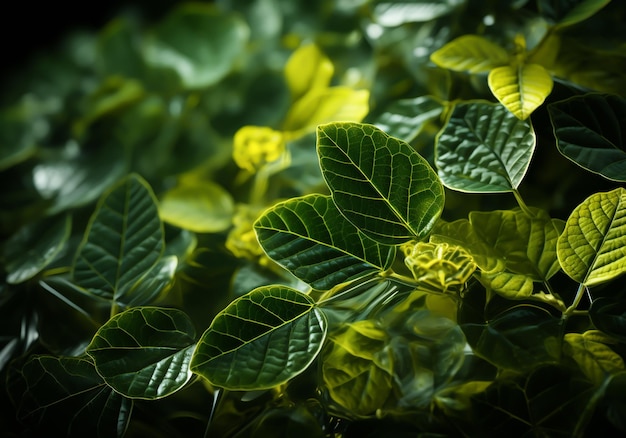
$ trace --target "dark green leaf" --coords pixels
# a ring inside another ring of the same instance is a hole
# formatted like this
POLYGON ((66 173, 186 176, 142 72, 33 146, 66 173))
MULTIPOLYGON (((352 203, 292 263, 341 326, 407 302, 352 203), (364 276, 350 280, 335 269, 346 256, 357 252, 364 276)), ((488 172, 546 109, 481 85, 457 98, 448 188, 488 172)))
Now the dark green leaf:
POLYGON ((116 300, 127 293, 154 265, 159 259, 163 251, 163 227, 159 218, 155 197, 147 183, 137 175, 131 175, 113 187, 100 201, 91 219, 83 241, 78 251, 73 270, 74 281, 80 286, 99 296, 109 299, 116 300))
POLYGON ((299 291, 283 286, 268 286, 256 289, 234 301, 225 309, 218 314, 199 342, 191 362, 191 370, 201 375, 214 385, 233 390, 253 390, 270 388, 283 383, 301 373, 315 358, 320 350, 326 335, 326 321, 322 312, 316 308, 312 299, 299 291))
POLYGON ((133 404, 132 400, 125 398, 111 389, 97 373, 92 363, 84 357, 70 358, 59 358, 48 356, 32 356, 20 370, 9 376, 7 388, 16 406, 19 420, 37 432, 37 436, 100 437, 123 437, 130 418, 133 404))
POLYGON ((594 300, 589 310, 589 314, 594 325, 597 329, 623 342, 626 342, 626 302, 623 298, 609 297, 603 297, 594 300))
POLYGON ((395 257, 395 247, 380 244, 365 236, 343 217, 329 196, 319 195, 308 195, 278 204, 265 212, 256 222, 254 226, 260 243, 269 256, 315 289, 327 290, 336 285, 371 273, 389 268, 395 257))
POLYGON ((373 125, 350 123, 331 123, 317 128, 317 145, 322 171, 337 206, 343 215, 367 236, 384 244, 397 244, 413 238, 422 238, 427 235, 441 213, 444 203, 444 191, 438 177, 426 160, 406 143, 389 136, 373 125))
POLYGON ((130 398, 151 399, 161 398, 179 390, 191 377, 189 366, 195 344, 195 328, 185 313, 179 310, 153 307, 137 307, 116 315, 100 328, 85 351, 93 358, 97 371, 107 383, 118 392, 130 398))
POLYGON ((539 10, 543 16, 554 23, 565 26, 577 23, 586 19, 593 15, 609 3, 611 0, 538 0, 539 10))
POLYGON ((407 142, 411 142, 422 130, 428 122, 440 116, 444 109, 443 103, 437 99, 431 96, 420 96, 420 97, 409 99, 402 99, 395 101, 379 116, 375 119, 374 124, 389 135, 407 142))
POLYGON ((549 104, 548 108, 557 141, 557 146, 562 154, 584 168, 615 181, 626 181, 626 100, 616 95, 598 94, 588 94, 549 104))
POLYGON ((155 299, 172 285, 178 264, 178 258, 175 256, 167 256, 158 260, 139 282, 134 285, 133 288, 128 290, 127 294, 118 297, 117 302, 124 307, 131 307, 147 305, 151 304, 155 299))

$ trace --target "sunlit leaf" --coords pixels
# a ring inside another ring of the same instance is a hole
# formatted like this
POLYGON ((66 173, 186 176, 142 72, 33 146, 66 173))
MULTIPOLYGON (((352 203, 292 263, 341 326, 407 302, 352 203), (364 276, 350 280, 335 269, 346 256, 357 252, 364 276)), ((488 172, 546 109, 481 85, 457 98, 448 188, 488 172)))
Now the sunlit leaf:
POLYGON ((246 24, 235 15, 221 12, 211 4, 195 3, 187 3, 177 8, 155 27, 152 34, 146 39, 143 54, 147 63, 152 66, 175 70, 185 88, 198 88, 210 86, 220 81, 230 72, 238 58, 242 54, 248 39, 249 30, 246 24))
POLYGON ((568 219, 564 231, 558 240, 557 251, 559 261, 564 271, 573 279, 587 286, 591 286, 606 282, 626 272, 626 189, 618 188, 609 192, 597 193, 590 196, 575 208, 568 219))
POLYGON ((373 239, 386 244, 397 244, 415 237, 420 238, 426 236, 442 212, 444 201, 444 191, 438 177, 427 161, 405 142, 391 137, 372 125, 349 123, 335 123, 317 127, 317 145, 322 171, 337 206, 344 216, 365 234, 373 239))
POLYGON ((420 97, 409 99, 402 99, 395 101, 385 109, 383 113, 374 120, 373 124, 391 136, 405 141, 410 143, 421 132, 426 123, 440 116, 444 109, 443 103, 437 99, 431 96, 420 96, 420 97))
POLYGON ((506 50, 483 37, 475 35, 464 35, 448 43, 431 55, 431 60, 436 64, 441 67, 457 71, 467 71, 473 73, 487 72, 508 63, 509 59, 509 55, 506 50))
POLYGON ((582 21, 593 15, 609 3, 612 0, 538 0, 539 9, 542 15, 560 26, 568 26, 582 21))
POLYGON ((319 125, 337 121, 342 122, 359 122, 369 113, 369 91, 364 89, 358 90, 344 86, 337 86, 328 88, 315 88, 292 104, 285 118, 282 128, 286 131, 312 131, 319 125))
POLYGON ((180 389, 192 376, 189 366, 195 344, 195 329, 191 321, 184 312, 174 309, 151 307, 136 307, 114 316, 97 331, 86 351, 93 359, 98 372, 106 382, 119 393, 131 398, 150 399, 162 398, 180 389))
POLYGON ((321 51, 315 44, 308 44, 297 49, 289 58, 285 66, 285 78, 293 99, 295 100, 301 97, 311 90, 318 89, 323 89, 328 87, 334 72, 334 68, 332 62, 321 51))
POLYGON ((405 0, 401 2, 392 2, 385 0, 374 1, 373 16, 377 23, 389 27, 398 26, 405 23, 418 22, 425 22, 433 20, 439 17, 450 13, 464 3, 464 0, 444 0, 440 1, 426 0, 405 0))
POLYGON ((340 283, 363 276, 369 273, 389 268, 395 257, 395 247, 380 244, 365 236, 343 217, 329 196, 319 195, 309 195, 280 203, 265 212, 254 225, 260 244, 271 258, 289 270, 297 277, 319 290, 326 290, 340 283))
POLYGON ((99 202, 87 228, 84 239, 79 248, 72 272, 74 280, 78 285, 101 297, 114 300, 126 294, 155 264, 163 252, 163 227, 158 214, 155 196, 145 181, 137 175, 130 175, 112 188, 99 202))
POLYGON ((595 327, 608 335, 621 341, 626 343, 626 301, 620 297, 603 297, 594 299, 589 310, 589 315, 595 327))
POLYGON ((49 264, 64 246, 69 237, 71 229, 71 216, 64 215, 53 220, 48 220, 27 224, 21 228, 5 242, 3 256, 5 260, 4 268, 7 273, 6 282, 14 284, 24 282, 36 275, 49 264))
POLYGON ((435 148, 435 160, 441 180, 446 187, 465 192, 506 192, 517 189, 528 169, 536 144, 535 134, 529 122, 518 119, 500 105, 484 102, 471 102, 456 105, 445 126, 438 135, 435 148))
POLYGON ((626 126, 624 122, 626 118, 626 100, 616 95, 596 94, 586 94, 550 104, 548 108, 559 150, 562 154, 582 167, 612 180, 621 181, 626 181, 626 126))
POLYGON ((231 195, 218 184, 208 181, 200 181, 196 182, 178 185, 164 193, 159 204, 159 212, 162 220, 175 226, 199 233, 212 233, 224 231, 230 226, 234 212, 234 202, 231 195))
POLYGON ((81 437, 87 436, 102 437, 123 437, 129 422, 133 405, 132 400, 125 398, 110 388, 97 373, 92 363, 84 357, 74 357, 60 358, 49 356, 33 356, 9 378, 7 388, 16 406, 19 420, 31 427, 43 436, 56 436, 81 437))
POLYGON ((553 85, 553 81, 551 76, 542 65, 535 64, 524 64, 520 65, 510 65, 498 67, 494 69, 489 73, 488 80, 489 87, 497 99, 501 103, 519 119, 524 120, 528 118, 532 112, 540 106, 551 92, 553 85))
POLYGON ((603 333, 597 330, 590 330, 582 334, 576 333, 567 333, 564 337, 565 342, 563 346, 566 354, 573 358, 580 367, 583 373, 594 383, 598 385, 602 383, 609 375, 624 370, 624 361, 619 355, 606 344, 616 342, 603 333))
POLYGON ((391 391, 392 369, 392 363, 389 351, 384 348, 388 339, 388 335, 371 320, 365 320, 345 325, 343 329, 330 338, 331 350, 324 357, 322 368, 322 378, 331 398, 343 408, 357 415, 365 415, 374 413, 377 409, 381 408, 391 391))
POLYGON ((204 377, 213 385, 233 390, 249 390, 266 389, 283 383, 304 371, 315 358, 319 352, 326 335, 326 319, 309 296, 285 286, 267 286, 258 288, 234 301, 217 315, 199 342, 191 362, 191 370, 204 377))
POLYGON ((495 292, 503 296, 508 299, 514 300, 527 299, 531 297, 534 291, 533 278, 527 275, 514 273, 507 271, 502 271, 491 273, 480 273, 479 278, 480 282, 487 290, 495 292))

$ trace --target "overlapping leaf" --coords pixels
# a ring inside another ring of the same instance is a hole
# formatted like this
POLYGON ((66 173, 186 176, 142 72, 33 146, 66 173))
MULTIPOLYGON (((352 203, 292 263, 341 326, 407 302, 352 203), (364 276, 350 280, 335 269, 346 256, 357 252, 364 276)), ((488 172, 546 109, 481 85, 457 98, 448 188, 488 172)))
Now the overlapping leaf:
POLYGON ((114 300, 124 295, 149 271, 159 259, 163 251, 163 229, 158 213, 155 197, 147 183, 137 175, 131 175, 113 187, 100 201, 91 219, 83 241, 78 251, 73 270, 74 281, 80 286, 101 297, 114 300))
POLYGON ((623 342, 626 342, 626 302, 620 297, 615 297, 604 297, 598 298, 593 301, 589 310, 589 314, 595 327, 610 336, 623 342))
POLYGON ((383 26, 398 26, 405 23, 418 22, 426 22, 450 13, 463 4, 463 0, 442 0, 438 1, 428 0, 412 0, 400 2, 393 2, 385 0, 375 2, 373 13, 375 21, 383 26))
POLYGON ((558 240, 557 251, 559 261, 563 269, 572 279, 587 286, 591 286, 606 282, 626 272, 626 189, 619 188, 611 191, 593 194, 576 207, 568 219, 564 231, 558 240))
POLYGON ((454 40, 445 45, 431 55, 431 60, 436 64, 441 67, 457 71, 466 71, 474 73, 488 72, 507 63, 509 59, 509 55, 506 50, 483 37, 475 35, 465 35, 454 40))
POLYGON ((606 344, 616 343, 612 338, 597 330, 589 330, 582 334, 576 333, 567 333, 564 337, 564 351, 574 359, 588 379, 599 386, 609 375, 617 373, 624 370, 624 360, 606 344))
POLYGON ((518 119, 500 105, 484 102, 471 102, 456 105, 446 125, 438 135, 435 150, 435 161, 441 181, 449 188, 465 192, 507 192, 517 189, 528 169, 536 145, 535 135, 530 123, 518 119))
POLYGON ((319 290, 327 290, 340 283, 363 276, 369 273, 389 268, 395 257, 395 247, 380 244, 364 235, 343 217, 329 196, 319 195, 309 195, 277 204, 262 215, 254 225, 260 244, 271 258, 289 270, 297 277, 319 290))
POLYGON ((586 94, 550 104, 548 108, 557 141, 557 146, 562 154, 582 167, 612 180, 621 181, 626 181, 626 126, 624 122, 626 118, 626 100, 616 95, 596 94, 586 94))
POLYGON ((389 135, 407 142, 411 142, 421 131, 427 122, 440 116, 444 109, 443 103, 431 96, 420 96, 420 97, 408 99, 401 99, 394 102, 375 120, 374 124, 389 135))
POLYGON ((285 66, 285 78, 293 99, 295 100, 301 97, 308 92, 314 89, 323 89, 329 87, 334 71, 334 66, 328 57, 314 44, 310 44, 301 47, 291 55, 285 66))
POLYGON ((17 408, 17 415, 20 420, 42 436, 95 437, 123 437, 132 412, 133 402, 112 390, 97 373, 93 364, 85 357, 72 357, 32 356, 23 367, 10 376, 7 388, 17 408))
POLYGON ((611 0, 577 0, 573 1, 569 0, 538 0, 539 9, 543 16, 547 18, 551 21, 561 26, 568 26, 582 21, 593 15, 609 3, 611 0))
POLYGON ((367 236, 384 244, 396 244, 414 238, 421 238, 427 235, 442 211, 444 202, 443 188, 436 174, 425 159, 406 143, 389 136, 373 125, 350 123, 331 123, 317 128, 317 148, 323 175, 331 191, 334 202, 345 217, 367 236))
POLYGON ((285 286, 267 286, 258 288, 234 301, 225 309, 217 315, 199 342, 191 362, 192 371, 205 377, 211 384, 231 390, 249 390, 266 389, 283 383, 304 371, 319 353, 326 334, 326 319, 309 296, 285 286))
POLYGON ((130 398, 155 399, 164 397, 180 389, 191 377, 189 366, 195 344, 195 329, 190 319, 181 310, 153 307, 136 307, 119 314, 112 318, 97 331, 86 351, 93 359, 98 372, 108 384, 118 392, 130 398))

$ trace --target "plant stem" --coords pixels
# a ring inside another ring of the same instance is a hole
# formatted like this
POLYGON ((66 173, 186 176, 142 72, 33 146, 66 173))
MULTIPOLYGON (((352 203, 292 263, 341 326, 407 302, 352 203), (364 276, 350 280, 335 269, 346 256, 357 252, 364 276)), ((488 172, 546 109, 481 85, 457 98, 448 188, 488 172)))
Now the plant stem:
POLYGON ((517 189, 513 189, 513 193, 518 204, 524 213, 526 213, 530 218, 535 217, 535 215, 526 204, 523 200, 521 196, 521 195, 517 189))
POLYGON ((564 317, 568 317, 572 315, 576 310, 576 309, 583 297, 586 289, 585 285, 582 283, 580 283, 574 300, 571 306, 567 308, 565 312, 563 314, 564 317))

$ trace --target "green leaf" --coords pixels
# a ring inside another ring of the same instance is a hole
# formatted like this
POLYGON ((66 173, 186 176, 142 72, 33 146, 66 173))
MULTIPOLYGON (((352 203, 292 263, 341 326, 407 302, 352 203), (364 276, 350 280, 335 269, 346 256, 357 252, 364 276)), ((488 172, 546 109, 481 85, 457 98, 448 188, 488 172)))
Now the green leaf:
POLYGON ((518 119, 500 105, 483 102, 471 102, 456 105, 444 127, 438 135, 435 148, 435 161, 441 181, 449 188, 465 192, 511 192, 519 186, 527 171, 535 148, 536 141, 534 131, 529 123, 518 119))
POLYGON ((422 238, 428 234, 441 213, 444 205, 444 191, 438 177, 426 160, 406 143, 389 136, 373 125, 350 123, 335 123, 317 127, 317 148, 323 176, 331 191, 333 199, 342 214, 367 236, 384 244, 397 244, 412 238, 422 238))
POLYGON ((431 56, 431 61, 441 67, 457 71, 467 71, 471 73, 476 73, 487 72, 508 63, 509 59, 509 55, 506 50, 483 37, 475 35, 464 35, 448 43, 436 51, 431 56))
POLYGON ((569 356, 573 358, 590 381, 599 386, 608 376, 624 370, 624 361, 616 352, 606 345, 608 343, 615 343, 615 341, 600 331, 594 330, 589 330, 582 334, 574 333, 567 333, 564 337, 564 352, 569 356))
POLYGON ((392 2, 385 0, 380 0, 375 2, 374 8, 372 12, 374 18, 377 23, 386 27, 394 27, 405 23, 420 22, 427 22, 448 14, 452 12, 464 3, 464 0, 442 0, 438 1, 428 0, 405 0, 401 2, 392 2))
POLYGON ((334 66, 328 57, 314 44, 308 44, 297 49, 289 58, 285 66, 285 79, 294 101, 314 89, 324 89, 329 87, 334 71, 334 66))
POLYGON ((480 273, 479 280, 488 291, 492 291, 508 299, 515 300, 528 299, 532 297, 534 290, 534 285, 533 278, 527 275, 504 271, 490 273, 480 273))
POLYGON ((131 175, 112 187, 100 200, 92 216, 84 238, 79 248, 73 269, 73 277, 76 284, 103 298, 115 300, 124 295, 150 270, 159 259, 163 251, 163 227, 158 215, 155 197, 147 183, 138 175, 131 175))
POLYGON ((564 231, 558 240, 557 251, 559 261, 566 274, 576 281, 587 286, 594 286, 611 280, 626 272, 626 189, 618 188, 609 192, 597 193, 590 196, 577 206, 568 218, 564 231))
POLYGON ((170 288, 174 281, 174 277, 179 264, 177 256, 167 256, 158 260, 139 282, 134 285, 133 288, 129 289, 125 295, 118 296, 117 303, 127 308, 147 305, 153 303, 156 299, 170 288))
POLYGON ((541 14, 549 20, 561 26, 568 26, 585 20, 593 15, 609 3, 612 0, 539 0, 538 4, 541 14))
POLYGON ((185 183, 178 185, 164 193, 161 199, 159 207, 160 216, 163 221, 184 229, 199 233, 214 233, 224 231, 231 226, 232 218, 234 211, 234 202, 231 195, 219 185, 210 181, 195 181, 191 183, 185 183))
POLYGON ((589 315, 595 327, 608 335, 621 341, 626 343, 626 303, 622 297, 601 297, 593 301, 589 310, 589 315))
POLYGON ((207 379, 211 384, 231 390, 251 390, 266 389, 282 384, 305 370, 318 354, 326 336, 326 319, 310 297, 294 289, 283 286, 268 286, 258 288, 232 302, 229 306, 217 315, 198 343, 191 362, 191 370, 207 379))
POLYGON ((548 109, 556 138, 559 151, 566 157, 586 169, 599 174, 610 180, 621 181, 626 181, 626 126, 624 122, 626 118, 626 100, 616 95, 594 94, 578 96, 548 105, 548 109))
POLYGON ((31 157, 37 150, 37 143, 43 139, 49 129, 49 122, 42 116, 40 107, 51 106, 44 103, 46 102, 29 101, 32 99, 24 99, 24 103, 20 105, 0 111, 0 171, 3 171, 31 157))
POLYGON ((123 437, 131 416, 133 402, 112 390, 97 373, 92 363, 84 357, 72 357, 32 356, 23 367, 10 376, 7 382, 7 389, 16 406, 18 419, 44 436, 92 437, 123 437))
POLYGON ((254 226, 259 242, 270 258, 283 266, 299 278, 318 290, 327 290, 341 283, 365 276, 369 273, 389 269, 395 257, 395 247, 380 244, 365 236, 343 217, 329 196, 313 194, 279 203, 268 210, 255 222, 254 226))
POLYGON ((494 69, 489 73, 488 80, 489 87, 496 98, 501 103, 519 119, 524 120, 528 118, 534 110, 538 108, 551 93, 553 85, 553 81, 551 76, 542 65, 535 64, 525 64, 521 65, 512 65, 502 66, 494 69))
POLYGON ((344 325, 342 329, 330 338, 330 351, 324 355, 322 366, 322 378, 331 398, 343 408, 356 415, 366 415, 374 413, 377 409, 381 408, 391 392, 392 374, 392 363, 389 351, 384 348, 389 338, 385 331, 380 328, 370 319, 344 325))
POLYGON ((51 262, 62 249, 69 238, 71 229, 71 216, 64 215, 57 218, 44 220, 28 224, 21 228, 5 242, 3 254, 5 261, 4 268, 7 273, 6 282, 13 284, 17 284, 28 280, 35 276, 51 262))
POLYGON ((428 122, 438 117, 443 113, 444 105, 441 101, 431 96, 421 96, 416 98, 396 100, 379 116, 375 120, 373 124, 391 136, 409 142, 413 141, 428 122))
POLYGON ((557 362, 560 356, 561 320, 553 316, 547 311, 539 307, 526 305, 519 305, 502 313, 485 324, 464 324, 463 329, 472 348, 474 353, 501 368, 518 371, 526 371, 540 365, 557 362))
POLYGON ((154 307, 136 307, 116 315, 101 327, 94 336, 86 351, 93 359, 97 370, 108 385, 126 397, 152 400, 164 397, 175 392, 184 386, 192 376, 189 366, 195 344, 195 328, 185 313, 180 310, 154 307))
POLYGON ((185 88, 201 88, 216 84, 228 74, 244 51, 248 38, 249 30, 245 22, 236 15, 223 13, 213 5, 198 3, 188 3, 178 7, 163 20, 146 39, 143 54, 146 61, 150 66, 171 69, 176 72, 185 88))

